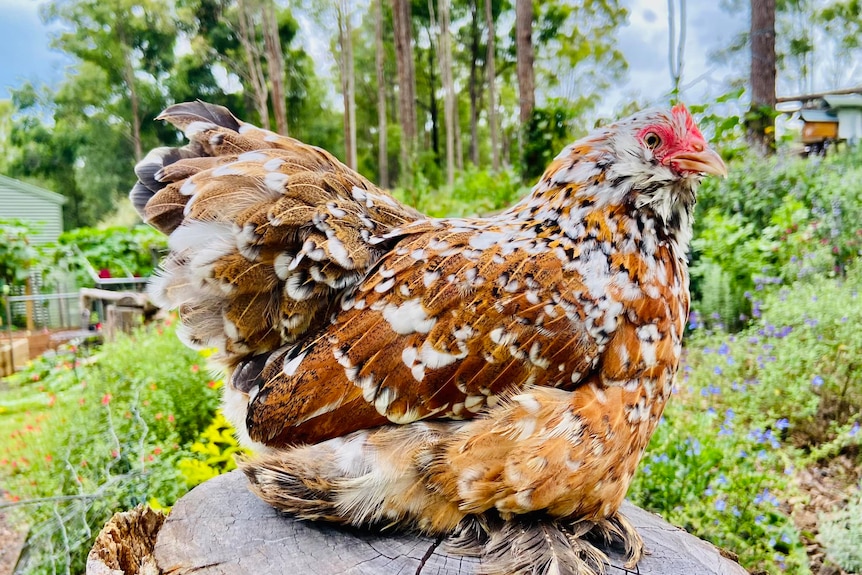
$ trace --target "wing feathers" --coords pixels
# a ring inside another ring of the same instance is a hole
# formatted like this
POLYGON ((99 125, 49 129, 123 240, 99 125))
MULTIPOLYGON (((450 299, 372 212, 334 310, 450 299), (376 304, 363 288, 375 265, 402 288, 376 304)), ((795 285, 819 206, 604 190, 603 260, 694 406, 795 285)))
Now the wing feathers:
POLYGON ((145 220, 171 236, 170 245, 173 253, 152 290, 161 305, 180 308, 186 340, 200 346, 215 341, 223 348, 216 358, 230 368, 250 354, 271 351, 302 338, 313 326, 323 326, 327 311, 344 291, 354 287, 385 251, 381 235, 421 215, 401 204, 322 150, 241 122, 225 109, 200 102, 171 106, 159 116, 183 130, 191 142, 184 148, 156 148, 135 168, 139 179, 130 196, 145 220))

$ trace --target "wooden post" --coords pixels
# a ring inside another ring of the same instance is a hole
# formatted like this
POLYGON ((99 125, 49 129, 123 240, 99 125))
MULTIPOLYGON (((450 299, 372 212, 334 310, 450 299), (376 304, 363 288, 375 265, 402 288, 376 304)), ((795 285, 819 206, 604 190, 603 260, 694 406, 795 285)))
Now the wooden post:
MULTIPOLYGON (((101 533, 88 559, 87 575, 132 573, 121 561, 152 565, 155 570, 146 573, 210 575, 300 573, 310 575, 393 575, 397 573, 449 575, 475 574, 480 559, 449 554, 444 540, 399 531, 389 532, 341 528, 326 523, 301 521, 279 513, 248 491, 246 477, 239 470, 215 478, 199 486, 178 501, 159 530, 152 529, 157 520, 139 508, 135 513, 141 516, 148 515, 146 529, 129 519, 129 513, 117 514, 101 533)), ((674 575, 746 575, 747 571, 715 547, 665 522, 657 516, 626 503, 623 511, 644 539, 648 552, 635 569, 627 569, 619 552, 612 548, 605 550, 610 558, 607 574, 674 575)))
MULTIPOLYGON (((28 331, 31 332, 35 330, 34 309, 33 301, 29 299, 25 302, 26 312, 26 326, 28 331)), ((28 276, 26 280, 25 289, 25 295, 29 297, 33 294, 32 278, 28 276)))

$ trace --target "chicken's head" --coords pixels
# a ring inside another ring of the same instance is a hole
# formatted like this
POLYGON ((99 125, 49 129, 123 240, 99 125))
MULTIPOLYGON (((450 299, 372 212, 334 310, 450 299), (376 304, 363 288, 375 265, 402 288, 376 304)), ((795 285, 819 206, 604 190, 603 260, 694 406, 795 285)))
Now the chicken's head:
POLYGON ((567 147, 557 158, 541 182, 550 191, 555 189, 576 189, 575 197, 587 202, 591 209, 604 209, 610 206, 629 206, 655 217, 668 236, 676 237, 681 245, 686 246, 690 238, 691 216, 696 199, 696 190, 704 175, 727 176, 727 168, 719 155, 709 146, 686 107, 681 104, 669 109, 643 111, 600 129, 567 147))

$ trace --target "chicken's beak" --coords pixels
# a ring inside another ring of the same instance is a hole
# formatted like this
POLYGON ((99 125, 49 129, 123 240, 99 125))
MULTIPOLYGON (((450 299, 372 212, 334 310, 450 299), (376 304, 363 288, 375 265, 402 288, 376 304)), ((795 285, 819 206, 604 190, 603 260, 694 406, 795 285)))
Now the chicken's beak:
POLYGON ((700 146, 694 151, 685 151, 675 154, 668 158, 670 164, 680 171, 684 171, 691 172, 716 175, 722 177, 727 177, 728 171, 724 162, 718 154, 710 148, 705 146, 700 146))

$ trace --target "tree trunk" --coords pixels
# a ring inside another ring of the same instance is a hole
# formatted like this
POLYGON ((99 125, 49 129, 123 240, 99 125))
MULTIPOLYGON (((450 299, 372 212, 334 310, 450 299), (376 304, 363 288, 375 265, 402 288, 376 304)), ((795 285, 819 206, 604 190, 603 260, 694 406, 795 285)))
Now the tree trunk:
POLYGON ((239 31, 238 38, 245 54, 248 68, 247 77, 248 84, 252 91, 256 108, 260 117, 261 128, 270 129, 270 122, 268 104, 268 89, 261 61, 260 48, 255 37, 255 20, 254 7, 250 6, 247 0, 237 0, 239 31))
POLYGON ((499 170, 500 166, 500 152, 499 147, 498 124, 496 109, 496 74, 495 63, 496 59, 495 48, 495 25, 493 17, 492 4, 492 0, 484 0, 485 6, 485 14, 487 33, 488 34, 486 63, 488 90, 488 120, 490 128, 492 155, 492 168, 495 172, 499 170))
POLYGON ((456 135, 455 116, 456 106, 452 65, 452 57, 450 31, 449 0, 438 0, 439 22, 439 59, 441 71, 441 79, 444 91, 444 118, 446 134, 446 151, 447 183, 451 188, 454 184, 455 172, 455 160, 456 152, 455 147, 456 135))
MULTIPOLYGON (((135 77, 134 66, 131 59, 131 53, 132 49, 127 41, 125 31, 123 27, 119 26, 118 32, 118 37, 123 48, 123 76, 129 93, 130 107, 131 107, 130 128, 134 156, 136 162, 140 162, 143 157, 140 127, 140 122, 139 99, 135 82, 135 77)), ((123 14, 118 14, 118 19, 123 17, 123 14)))
POLYGON ((352 43, 352 30, 349 0, 341 0, 336 8, 339 30, 339 44, 340 52, 339 59, 344 107, 345 162, 348 167, 355 170, 357 168, 356 145, 355 99, 355 79, 352 43))
POLYGON ((479 89, 478 67, 480 40, 478 5, 478 0, 470 0, 471 26, 470 69, 468 89, 470 100, 470 133, 469 156, 470 160, 475 166, 479 165, 478 127, 479 89))
POLYGON ((384 61, 385 54, 383 40, 383 0, 377 0, 375 4, 376 12, 375 16, 376 24, 375 34, 376 38, 376 53, 375 57, 378 94, 377 108, 378 116, 378 163, 379 183, 384 189, 389 188, 387 127, 386 106, 386 91, 384 61))
POLYGON ((773 113, 776 102, 776 80, 775 27, 776 0, 751 0, 751 26, 750 30, 751 52, 750 84, 751 88, 751 108, 747 128, 748 141, 761 153, 768 154, 774 151, 774 124, 773 113))
POLYGON ((535 105, 534 82, 534 55, 532 41, 533 11, 532 0, 516 0, 516 33, 517 71, 519 91, 519 117, 522 130, 528 125, 535 105))
MULTIPOLYGON (((427 50, 428 58, 429 81, 430 85, 429 94, 429 111, 431 122, 431 128, 432 148, 436 161, 439 161, 440 155, 439 118, 438 102, 436 96, 437 78, 436 73, 435 52, 433 48, 433 42, 429 42, 431 49, 427 50)), ((429 41, 431 34, 429 31, 429 41)))
POLYGON ((400 165, 402 181, 409 182, 412 178, 411 165, 417 134, 415 70, 413 58, 411 9, 409 0, 393 0, 393 23, 394 27, 399 96, 400 123, 402 128, 401 157, 400 165))
POLYGON ((266 0, 262 9, 263 22, 262 22, 265 45, 265 52, 271 87, 272 106, 276 127, 276 131, 284 135, 288 135, 288 126, 285 87, 285 79, 286 75, 275 4, 273 0, 266 0))

